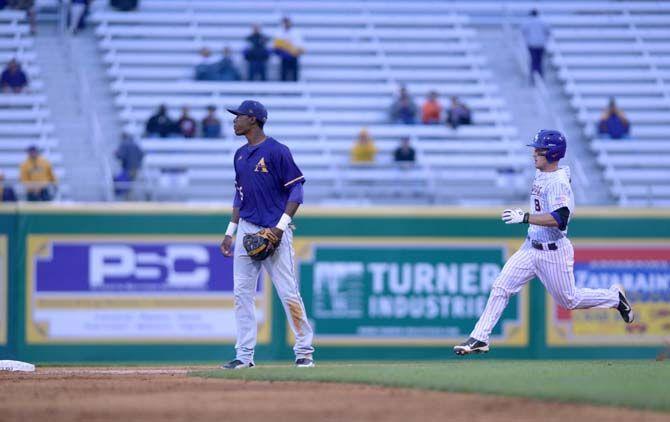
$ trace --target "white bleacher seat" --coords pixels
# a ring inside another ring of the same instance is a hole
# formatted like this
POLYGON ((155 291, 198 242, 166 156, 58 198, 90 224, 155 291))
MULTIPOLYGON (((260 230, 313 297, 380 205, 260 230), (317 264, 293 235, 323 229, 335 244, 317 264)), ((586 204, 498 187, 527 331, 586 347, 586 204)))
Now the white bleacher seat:
POLYGON ((591 149, 595 152, 604 151, 608 152, 647 153, 655 152, 662 153, 670 153, 670 143, 664 140, 662 141, 644 141, 636 139, 610 140, 602 140, 595 140, 591 142, 591 149))
POLYGON ((553 56, 552 60, 556 66, 583 67, 595 68, 612 67, 635 67, 648 68, 648 64, 665 65, 670 65, 670 57, 656 56, 643 57, 639 56, 598 55, 588 55, 583 57, 577 56, 553 56))
MULTIPOLYGON (((640 124, 666 123, 670 124, 670 115, 666 112, 659 112, 646 110, 642 111, 633 110, 626 113, 626 117, 637 125, 640 124)), ((578 117, 579 121, 588 124, 597 124, 601 118, 602 112, 595 110, 588 110, 590 111, 579 112, 578 117)))
MULTIPOLYGON (((563 54, 572 53, 595 54, 633 54, 641 58, 639 46, 632 40, 628 42, 621 42, 605 41, 601 40, 600 42, 563 42, 551 44, 549 48, 552 48, 555 52, 559 52, 563 54)), ((659 44, 648 44, 649 51, 660 52, 670 52, 670 46, 663 43, 659 44)))
MULTIPOLYGON (((5 152, 0 155, 0 165, 20 165, 26 158, 26 152, 5 152)), ((52 153, 44 155, 52 164, 56 165, 61 163, 62 159, 61 154, 57 153, 52 153)))
POLYGON ((22 49, 33 46, 33 40, 28 38, 10 38, 6 39, 0 38, 0 50, 13 50, 22 49))
MULTIPOLYGON (((140 131, 159 103, 168 105, 171 116, 176 119, 182 106, 189 106, 193 118, 201 119, 206 105, 216 105, 228 138, 223 140, 142 139, 140 143, 147 153, 146 166, 154 180, 170 181, 175 170, 174 182, 186 186, 191 198, 216 198, 218 185, 232 181, 231 158, 240 143, 231 141, 230 117, 223 108, 235 106, 250 96, 264 103, 270 109, 266 132, 289 145, 309 181, 325 188, 307 194, 308 198, 342 197, 346 192, 363 198, 377 195, 388 200, 403 194, 403 187, 414 185, 411 195, 426 199, 432 195, 452 202, 455 197, 431 181, 438 177, 455 191, 474 184, 481 190, 467 191, 469 199, 481 194, 508 198, 514 195, 498 189, 496 168, 515 167, 530 160, 526 150, 520 151, 512 140, 518 134, 509 124, 511 117, 498 93, 485 59, 480 53, 475 31, 467 26, 468 18, 443 5, 436 5, 439 14, 422 7, 400 12, 395 4, 339 2, 285 2, 262 13, 251 13, 242 4, 201 0, 164 3, 148 0, 133 14, 109 12, 94 13, 99 25, 96 31, 108 70, 121 118, 128 128, 140 131), (215 50, 229 45, 237 55, 242 51, 251 23, 260 23, 267 34, 272 34, 287 7, 305 38, 306 53, 301 59, 301 81, 297 83, 197 82, 191 81, 202 45, 215 50), (405 84, 419 106, 429 91, 437 90, 444 106, 451 95, 459 96, 473 111, 473 125, 454 130, 443 125, 388 125, 388 110, 401 82, 405 84), (350 148, 362 126, 367 126, 379 150, 378 164, 370 167, 348 165, 350 148), (420 158, 429 157, 413 169, 401 172, 388 162, 401 136, 410 136, 420 158), (468 165, 462 156, 479 153, 468 165), (370 182, 374 189, 359 187, 370 182)), ((171 193, 166 189, 160 194, 167 198, 171 193)))
POLYGON ((58 147, 59 144, 57 139, 51 138, 39 139, 5 138, 0 139, 0 151, 19 151, 24 152, 30 146, 34 145, 47 150, 58 147))
POLYGON ((670 167, 670 157, 658 154, 643 154, 639 153, 633 154, 624 154, 602 153, 598 155, 598 161, 601 165, 605 166, 609 165, 614 166, 645 167, 670 167))
MULTIPOLYGON (((626 112, 635 109, 644 109, 642 110, 665 108, 670 104, 667 98, 659 97, 623 96, 616 98, 616 104, 626 112)), ((603 111, 607 105, 610 97, 608 96, 592 96, 594 97, 582 98, 572 98, 571 103, 576 109, 585 108, 603 111)))
POLYGON ((619 97, 628 95, 635 96, 639 96, 647 94, 658 96, 662 96, 662 93, 656 83, 649 84, 635 83, 630 82, 625 84, 592 83, 586 84, 567 84, 565 88, 567 92, 571 94, 590 95, 598 95, 602 96, 607 95, 619 97))
POLYGON ((658 77, 670 78, 670 71, 644 72, 632 72, 628 70, 609 69, 607 70, 593 70, 589 69, 585 70, 569 70, 563 69, 559 72, 559 76, 563 81, 570 79, 577 81, 607 81, 611 80, 626 81, 633 81, 646 80, 654 83, 658 77))
POLYGON ((38 136, 43 134, 46 135, 51 133, 55 130, 52 124, 42 124, 42 125, 31 123, 14 123, 10 124, 4 124, 0 125, 0 137, 5 136, 38 136))
POLYGON ((28 121, 39 120, 49 117, 49 111, 44 109, 11 109, 9 110, 3 110, 0 114, 0 122, 8 121, 12 122, 28 120, 28 121))
POLYGON ((36 57, 34 52, 18 51, 9 51, 11 52, 4 51, 0 51, 0 63, 6 63, 12 59, 16 59, 22 64, 35 62, 36 57))

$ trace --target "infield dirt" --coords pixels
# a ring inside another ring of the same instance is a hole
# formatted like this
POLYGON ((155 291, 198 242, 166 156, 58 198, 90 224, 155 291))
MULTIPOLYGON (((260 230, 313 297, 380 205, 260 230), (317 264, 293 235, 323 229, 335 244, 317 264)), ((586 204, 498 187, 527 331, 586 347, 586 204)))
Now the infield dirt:
MULTIPOLYGON (((618 408, 550 402, 517 398, 390 388, 346 384, 250 381, 207 379, 188 376, 189 367, 111 368, 90 368, 46 368, 30 374, 0 372, 0 421, 117 421, 130 420, 153 421, 263 421, 396 421, 400 422, 421 421, 567 421, 585 420, 594 421, 668 421, 668 414, 618 408)), ((198 367, 193 369, 201 370, 211 368, 198 367)))

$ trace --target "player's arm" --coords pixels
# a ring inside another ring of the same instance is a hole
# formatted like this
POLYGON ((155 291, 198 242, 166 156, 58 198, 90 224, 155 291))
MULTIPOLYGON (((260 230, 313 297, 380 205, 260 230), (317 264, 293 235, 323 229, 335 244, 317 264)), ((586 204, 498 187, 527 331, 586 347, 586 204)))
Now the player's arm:
POLYGON ((296 164, 288 148, 283 148, 280 153, 279 164, 281 170, 283 187, 288 193, 287 203, 284 212, 275 227, 270 230, 280 239, 283 234, 289 226, 299 207, 303 202, 304 191, 303 186, 305 179, 302 173, 296 164))
POLYGON ((296 213, 300 205, 303 201, 303 197, 304 193, 302 183, 298 182, 291 185, 287 202, 284 212, 276 226, 271 229, 276 236, 281 239, 282 234, 288 227, 296 213))
POLYGON ((239 210, 241 205, 241 198, 237 189, 236 191, 233 203, 232 214, 231 219, 229 223, 223 240, 220 246, 221 251, 223 255, 229 257, 233 255, 232 245, 233 241, 233 236, 237 228, 239 222, 240 214, 239 210))
POLYGON ((570 212, 567 207, 561 207, 550 213, 538 214, 531 214, 520 209, 508 209, 504 210, 501 217, 506 224, 518 224, 523 223, 548 227, 557 227, 562 230, 566 229, 569 218, 570 212))

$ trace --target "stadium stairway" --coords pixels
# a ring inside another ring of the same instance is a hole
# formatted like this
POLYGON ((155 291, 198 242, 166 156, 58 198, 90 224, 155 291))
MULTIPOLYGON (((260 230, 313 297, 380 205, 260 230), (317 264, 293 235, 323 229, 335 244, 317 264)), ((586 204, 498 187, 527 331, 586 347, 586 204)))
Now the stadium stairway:
POLYGON ((482 48, 482 52, 488 60, 489 66, 500 89, 500 94, 506 102, 512 117, 512 123, 518 128, 521 141, 529 140, 540 128, 554 128, 558 125, 554 117, 558 118, 565 134, 569 141, 569 152, 564 162, 572 168, 573 184, 576 201, 580 204, 591 205, 613 203, 613 198, 608 194, 609 190, 594 155, 588 147, 588 141, 584 136, 558 78, 555 69, 547 62, 545 66, 545 85, 550 101, 546 101, 529 83, 527 76, 521 72, 519 63, 514 60, 517 34, 504 31, 497 25, 478 25, 477 29, 482 48))
POLYGON ((104 71, 101 67, 96 41, 91 31, 85 31, 74 37, 60 35, 57 22, 39 19, 38 24, 38 33, 35 40, 35 48, 37 55, 37 63, 44 69, 45 91, 55 127, 56 136, 60 139, 64 165, 68 170, 71 189, 69 197, 76 201, 105 200, 111 197, 111 184, 109 171, 100 170, 108 161, 102 157, 111 153, 119 136, 120 125, 117 121, 109 93, 104 71), (92 121, 90 117, 93 110, 99 117, 101 138, 95 143, 92 121))

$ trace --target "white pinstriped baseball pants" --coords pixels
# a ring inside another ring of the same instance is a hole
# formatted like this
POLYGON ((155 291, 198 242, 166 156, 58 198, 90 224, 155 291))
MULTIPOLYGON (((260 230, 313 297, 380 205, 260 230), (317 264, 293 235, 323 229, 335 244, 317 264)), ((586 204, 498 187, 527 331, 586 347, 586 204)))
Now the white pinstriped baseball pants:
POLYGON ((566 237, 554 242, 558 245, 558 250, 539 250, 532 247, 530 241, 526 240, 522 246, 507 262, 493 284, 487 304, 470 336, 478 340, 488 343, 490 334, 500 318, 512 295, 516 294, 532 279, 537 276, 555 301, 562 307, 566 309, 613 308, 619 304, 618 290, 611 289, 598 289, 576 288, 573 270, 574 266, 574 250, 570 241, 566 237))

